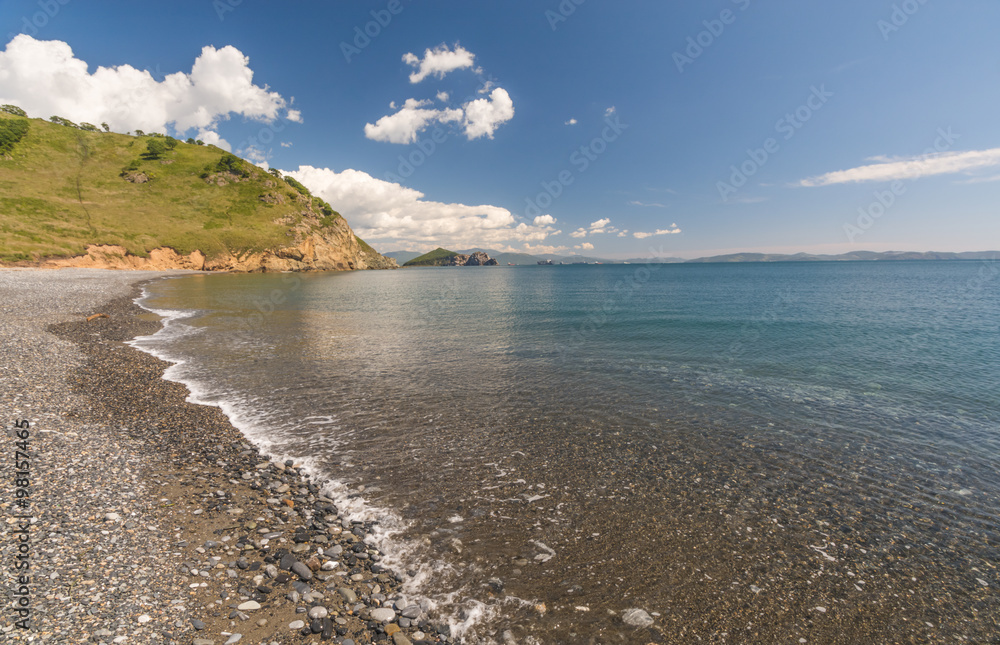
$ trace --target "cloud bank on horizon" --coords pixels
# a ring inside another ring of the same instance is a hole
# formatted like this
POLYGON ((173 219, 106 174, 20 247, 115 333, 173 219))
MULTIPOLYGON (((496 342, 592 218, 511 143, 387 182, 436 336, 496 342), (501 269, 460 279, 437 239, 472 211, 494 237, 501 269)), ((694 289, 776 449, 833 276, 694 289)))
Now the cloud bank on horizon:
POLYGON ((420 191, 373 177, 366 172, 350 169, 337 172, 328 168, 320 168, 304 165, 295 170, 283 173, 299 181, 321 198, 332 204, 347 217, 358 234, 366 239, 392 241, 398 244, 428 250, 440 245, 458 248, 488 244, 500 251, 541 252, 560 252, 566 250, 566 246, 538 246, 550 236, 562 233, 555 228, 556 219, 550 215, 536 216, 531 224, 521 222, 506 208, 489 205, 471 205, 426 201, 420 191))

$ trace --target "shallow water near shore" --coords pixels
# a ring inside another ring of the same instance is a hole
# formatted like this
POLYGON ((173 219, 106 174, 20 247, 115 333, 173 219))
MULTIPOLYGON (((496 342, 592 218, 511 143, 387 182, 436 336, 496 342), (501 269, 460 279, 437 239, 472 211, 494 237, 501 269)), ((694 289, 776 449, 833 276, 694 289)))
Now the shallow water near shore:
POLYGON ((196 275, 151 283, 141 304, 168 317, 164 330, 133 345, 176 363, 166 376, 187 384, 197 402, 220 405, 240 429, 272 453, 304 461, 331 484, 342 508, 380 518, 396 569, 410 571, 408 591, 431 598, 467 642, 611 643, 688 642, 746 643, 983 642, 1000 632, 1000 271, 995 261, 698 265, 627 265, 429 269, 332 274, 196 275), (622 624, 622 612, 635 606, 653 615, 650 628, 622 624))

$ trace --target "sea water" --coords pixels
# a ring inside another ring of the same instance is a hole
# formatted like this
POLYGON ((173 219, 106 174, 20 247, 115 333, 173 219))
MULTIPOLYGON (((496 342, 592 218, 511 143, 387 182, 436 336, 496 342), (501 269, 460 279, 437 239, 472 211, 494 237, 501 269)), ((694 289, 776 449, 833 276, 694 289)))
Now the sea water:
POLYGON ((748 264, 656 264, 407 269, 396 271, 311 274, 197 275, 151 283, 141 304, 166 316, 164 331, 134 344, 174 363, 166 376, 187 384, 196 402, 221 406, 239 428, 272 455, 300 460, 325 480, 343 512, 378 521, 389 564, 406 573, 406 592, 427 599, 466 642, 569 643, 727 642, 734 643, 986 642, 1000 632, 1000 262, 940 261, 748 264), (622 613, 640 607, 655 620, 649 629, 625 625, 622 613))

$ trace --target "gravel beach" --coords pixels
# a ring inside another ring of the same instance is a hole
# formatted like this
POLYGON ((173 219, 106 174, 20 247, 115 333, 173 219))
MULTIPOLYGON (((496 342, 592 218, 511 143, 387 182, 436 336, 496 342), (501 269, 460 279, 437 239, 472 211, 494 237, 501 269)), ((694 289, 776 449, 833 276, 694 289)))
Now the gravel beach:
POLYGON ((0 270, 2 361, 0 393, 4 426, 3 531, 0 546, 7 602, 0 625, 3 641, 45 643, 169 643, 202 645, 328 642, 345 644, 450 642, 449 628, 427 616, 428 607, 407 599, 397 591, 405 573, 382 568, 380 551, 366 539, 373 527, 342 518, 333 502, 292 462, 270 462, 233 427, 219 409, 186 403, 187 389, 161 379, 166 363, 126 346, 126 340, 158 330, 157 318, 133 304, 141 282, 171 273, 62 270, 0 270), (17 436, 19 419, 30 422, 26 447, 17 436), (15 456, 25 446, 30 459, 15 456), (15 567, 26 560, 28 571, 15 567))

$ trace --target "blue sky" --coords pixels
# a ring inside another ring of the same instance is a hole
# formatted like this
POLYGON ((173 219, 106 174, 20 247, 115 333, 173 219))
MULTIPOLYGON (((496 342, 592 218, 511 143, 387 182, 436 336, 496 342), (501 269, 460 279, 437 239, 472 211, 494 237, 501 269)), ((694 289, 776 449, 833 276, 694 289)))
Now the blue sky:
POLYGON ((47 109, 77 121, 109 121, 115 130, 154 129, 215 140, 248 158, 294 174, 341 211, 358 232, 380 250, 484 247, 631 258, 657 253, 690 257, 729 251, 978 250, 1000 247, 1000 118, 1000 5, 986 0, 808 3, 766 3, 756 0, 679 3, 599 0, 287 3, 219 0, 136 3, 69 0, 5 0, 0 8, 6 52, 0 56, 0 99, 24 106, 32 116, 48 117, 47 109))

